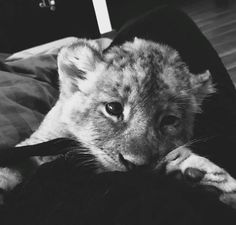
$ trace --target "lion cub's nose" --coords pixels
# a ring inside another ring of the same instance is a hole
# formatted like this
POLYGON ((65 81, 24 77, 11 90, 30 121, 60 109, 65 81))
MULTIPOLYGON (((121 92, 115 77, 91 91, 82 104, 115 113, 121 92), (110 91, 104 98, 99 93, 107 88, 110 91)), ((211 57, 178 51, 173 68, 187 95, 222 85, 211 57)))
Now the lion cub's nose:
POLYGON ((122 165, 123 164, 126 168, 126 169, 130 171, 130 170, 139 169, 149 170, 154 169, 155 165, 156 167, 157 157, 146 158, 146 159, 141 157, 135 156, 125 155, 119 154, 119 159, 122 165))

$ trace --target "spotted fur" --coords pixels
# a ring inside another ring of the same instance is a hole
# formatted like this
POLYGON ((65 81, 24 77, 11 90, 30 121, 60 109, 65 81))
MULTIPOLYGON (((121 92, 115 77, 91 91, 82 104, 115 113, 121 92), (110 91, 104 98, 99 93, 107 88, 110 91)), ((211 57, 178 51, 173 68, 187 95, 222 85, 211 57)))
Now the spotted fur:
POLYGON ((56 104, 48 114, 39 128, 32 136, 19 145, 34 144, 60 137, 71 137, 81 142, 96 158, 96 165, 99 171, 110 170, 124 171, 128 169, 119 156, 135 165, 145 165, 154 162, 154 167, 158 167, 163 161, 167 164, 167 174, 177 169, 184 173, 187 168, 192 167, 205 171, 206 174, 199 184, 206 185, 206 179, 212 180, 211 185, 215 186, 224 192, 236 190, 235 181, 227 172, 212 163, 208 160, 194 154, 188 149, 183 147, 191 139, 195 115, 201 111, 200 107, 203 100, 215 91, 208 71, 197 75, 190 73, 188 69, 176 51, 170 47, 149 41, 136 38, 131 42, 127 42, 120 46, 115 46, 104 52, 95 41, 81 40, 61 50, 58 56, 58 66, 60 82, 60 95, 56 104), (121 118, 111 115, 105 110, 108 102, 120 102, 124 108, 121 118), (220 185, 214 181, 215 177, 210 175, 215 172, 227 173, 227 185, 220 185), (178 124, 162 127, 163 118, 169 115, 179 118, 178 124))

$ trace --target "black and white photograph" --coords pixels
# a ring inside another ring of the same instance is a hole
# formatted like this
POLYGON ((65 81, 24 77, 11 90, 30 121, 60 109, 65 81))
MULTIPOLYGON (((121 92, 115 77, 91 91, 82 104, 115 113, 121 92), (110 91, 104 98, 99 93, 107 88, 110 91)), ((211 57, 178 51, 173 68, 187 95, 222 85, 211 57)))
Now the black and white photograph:
POLYGON ((0 225, 236 225, 236 0, 0 0, 0 225))

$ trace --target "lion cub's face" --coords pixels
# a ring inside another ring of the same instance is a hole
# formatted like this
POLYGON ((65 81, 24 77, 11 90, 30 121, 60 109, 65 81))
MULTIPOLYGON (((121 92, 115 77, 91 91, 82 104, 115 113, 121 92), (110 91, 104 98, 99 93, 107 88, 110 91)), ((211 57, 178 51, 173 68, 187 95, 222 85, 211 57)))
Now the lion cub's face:
POLYGON ((63 103, 61 118, 66 130, 85 145, 98 160, 102 167, 109 170, 126 170, 128 165, 149 165, 154 168, 160 159, 175 148, 186 143, 191 137, 194 115, 198 110, 204 97, 213 91, 209 73, 198 75, 191 74, 181 60, 176 51, 168 47, 156 43, 135 38, 134 42, 128 42, 118 47, 113 47, 104 54, 96 42, 83 40, 63 49, 58 57, 58 61, 61 89, 60 99, 63 103))

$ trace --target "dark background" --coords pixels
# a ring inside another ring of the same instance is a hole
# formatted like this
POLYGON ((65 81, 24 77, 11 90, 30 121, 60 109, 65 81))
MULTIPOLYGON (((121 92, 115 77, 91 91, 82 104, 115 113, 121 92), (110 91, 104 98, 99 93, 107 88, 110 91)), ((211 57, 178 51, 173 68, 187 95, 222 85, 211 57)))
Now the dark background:
MULTIPOLYGON (((51 11, 47 8, 40 8, 39 3, 43 0, 0 0, 0 53, 11 53, 38 45, 69 36, 74 36, 82 38, 98 38, 100 36, 93 6, 92 0, 56 0, 56 11, 51 11)), ((130 19, 134 18, 156 7, 167 5, 181 7, 186 4, 190 6, 190 11, 193 3, 193 5, 198 2, 211 2, 215 5, 223 7, 234 0, 107 0, 108 9, 113 29, 117 30, 130 19)))
MULTIPOLYGON (((96 38, 100 36, 92 3, 92 0, 56 0, 56 11, 51 11, 47 8, 40 8, 39 5, 40 0, 0 0, 0 19, 1 23, 0 38, 0 52, 10 53, 21 50, 61 38, 71 36, 91 38, 96 38)), ((137 16, 149 10, 164 4, 175 5, 181 4, 184 0, 107 0, 107 3, 111 19, 112 27, 117 30, 121 26, 128 20, 137 16)))

